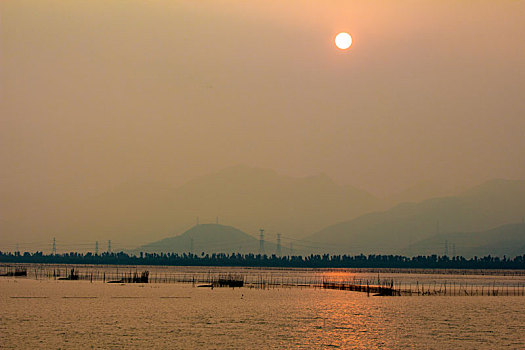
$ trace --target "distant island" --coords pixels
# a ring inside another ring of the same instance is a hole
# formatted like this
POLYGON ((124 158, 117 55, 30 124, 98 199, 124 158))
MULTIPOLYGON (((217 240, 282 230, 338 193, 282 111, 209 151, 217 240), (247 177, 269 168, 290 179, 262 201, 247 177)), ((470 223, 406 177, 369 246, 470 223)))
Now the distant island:
POLYGON ((525 269, 525 254, 511 258, 487 256, 467 259, 460 256, 453 257, 432 255, 424 256, 408 257, 397 255, 331 255, 327 254, 321 255, 312 254, 307 256, 286 256, 234 253, 230 254, 220 253, 216 254, 168 253, 141 253, 133 255, 122 252, 116 253, 104 253, 97 255, 90 253, 83 254, 74 252, 62 254, 48 255, 38 252, 13 253, 0 251, 0 263, 26 263, 59 264, 119 265, 154 265, 177 266, 216 266, 249 267, 302 268, 402 268, 435 269, 525 269))

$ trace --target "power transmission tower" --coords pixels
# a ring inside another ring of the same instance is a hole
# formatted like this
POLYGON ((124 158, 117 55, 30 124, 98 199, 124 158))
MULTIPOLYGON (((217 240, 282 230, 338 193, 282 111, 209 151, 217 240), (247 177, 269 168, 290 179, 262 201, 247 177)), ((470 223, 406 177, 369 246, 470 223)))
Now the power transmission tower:
POLYGON ((453 255, 454 259, 456 256, 456 247, 455 243, 452 244, 453 255))
POLYGON ((111 240, 108 240, 108 246, 107 250, 110 255, 111 253, 111 240))
POLYGON ((52 249, 52 255, 56 255, 56 240, 54 236, 53 240, 52 249))
POLYGON ((264 254, 264 229, 260 229, 259 243, 259 252, 261 255, 264 254))
POLYGON ((95 244, 95 255, 98 255, 99 247, 98 241, 96 241, 95 244))
POLYGON ((277 256, 281 256, 281 235, 279 232, 277 235, 277 245, 276 254, 277 256))

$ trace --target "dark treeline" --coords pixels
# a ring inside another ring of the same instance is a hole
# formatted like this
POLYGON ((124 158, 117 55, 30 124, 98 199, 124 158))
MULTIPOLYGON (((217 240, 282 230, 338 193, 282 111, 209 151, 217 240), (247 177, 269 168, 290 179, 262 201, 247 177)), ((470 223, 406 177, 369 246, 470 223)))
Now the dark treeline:
POLYGON ((156 265, 179 266, 228 266, 251 267, 288 267, 311 268, 410 268, 451 269, 525 269, 525 255, 512 258, 502 258, 489 256, 472 258, 440 256, 435 255, 410 257, 395 255, 358 255, 354 256, 344 255, 329 255, 287 256, 244 254, 206 254, 146 253, 141 253, 137 256, 122 252, 116 253, 104 253, 97 255, 90 253, 83 254, 74 252, 62 254, 48 255, 38 252, 13 253, 0 251, 0 262, 9 263, 79 264, 124 265, 156 265))

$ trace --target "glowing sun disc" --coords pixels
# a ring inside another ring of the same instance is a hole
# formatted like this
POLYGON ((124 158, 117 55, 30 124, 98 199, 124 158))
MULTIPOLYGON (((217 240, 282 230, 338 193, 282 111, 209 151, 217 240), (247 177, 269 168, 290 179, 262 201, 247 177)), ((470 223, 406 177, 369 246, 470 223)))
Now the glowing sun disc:
POLYGON ((337 35, 335 38, 335 43, 338 48, 342 50, 345 50, 349 48, 352 44, 352 37, 347 33, 343 32, 338 34, 337 35))

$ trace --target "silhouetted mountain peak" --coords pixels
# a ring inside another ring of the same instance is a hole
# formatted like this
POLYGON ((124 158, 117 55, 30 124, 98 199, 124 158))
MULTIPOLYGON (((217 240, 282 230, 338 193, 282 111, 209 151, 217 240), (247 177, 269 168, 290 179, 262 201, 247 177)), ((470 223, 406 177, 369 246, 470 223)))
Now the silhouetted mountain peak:
POLYGON ((134 250, 136 252, 142 251, 147 252, 206 252, 210 253, 229 252, 257 252, 258 248, 258 240, 235 227, 217 224, 198 224, 179 235, 167 238, 145 245, 134 250))

